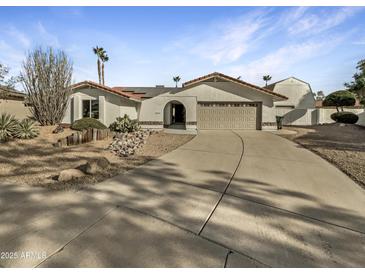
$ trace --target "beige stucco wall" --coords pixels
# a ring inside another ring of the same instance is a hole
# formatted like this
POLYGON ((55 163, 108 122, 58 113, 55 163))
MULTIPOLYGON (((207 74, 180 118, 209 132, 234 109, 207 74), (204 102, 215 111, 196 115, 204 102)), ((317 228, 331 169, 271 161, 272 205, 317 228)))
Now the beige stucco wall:
MULTIPOLYGON (((318 109, 319 113, 319 117, 318 122, 320 124, 331 123, 335 122, 329 116, 337 111, 335 108, 320 108, 318 109)), ((359 117, 357 124, 364 126, 365 126, 365 118, 364 109, 344 108, 344 111, 347 111, 352 112, 358 115, 359 117)))
POLYGON ((214 82, 216 83, 207 82, 175 93, 174 91, 162 94, 153 98, 142 101, 139 117, 140 122, 152 122, 150 125, 144 127, 163 128, 164 115, 163 111, 167 103, 173 100, 176 100, 184 104, 186 111, 187 128, 196 128, 196 125, 189 125, 189 122, 196 122, 196 107, 198 102, 262 102, 262 122, 275 122, 275 111, 273 108, 273 97, 264 93, 229 82, 214 82), (159 122, 161 124, 153 124, 153 122, 159 122))
POLYGON ((274 105, 287 106, 291 105, 299 109, 315 108, 315 99, 312 92, 310 85, 294 78, 290 78, 276 84, 274 90, 274 92, 288 97, 288 100, 283 101, 274 103, 276 104, 274 105))
POLYGON ((169 93, 165 93, 165 94, 149 99, 142 101, 139 116, 139 120, 143 128, 154 128, 158 129, 163 128, 164 115, 164 111, 165 107, 169 103, 173 101, 177 101, 183 104, 185 108, 186 112, 186 123, 187 121, 186 129, 194 129, 197 127, 194 125, 189 125, 189 122, 196 122, 196 104, 197 106, 196 96, 178 96, 169 93))
POLYGON ((29 107, 24 106, 24 101, 12 100, 8 100, 0 99, 0 113, 4 113, 4 112, 15 116, 15 118, 19 119, 23 119, 28 117, 31 116, 31 111, 30 113, 29 107))
POLYGON ((99 120, 107 126, 114 122, 117 117, 124 116, 125 113, 132 119, 137 119, 138 116, 137 111, 137 107, 138 103, 131 101, 128 99, 102 90, 91 88, 84 88, 86 89, 81 89, 71 95, 70 95, 67 109, 62 123, 71 123, 74 121, 82 118, 82 100, 99 100, 99 120))

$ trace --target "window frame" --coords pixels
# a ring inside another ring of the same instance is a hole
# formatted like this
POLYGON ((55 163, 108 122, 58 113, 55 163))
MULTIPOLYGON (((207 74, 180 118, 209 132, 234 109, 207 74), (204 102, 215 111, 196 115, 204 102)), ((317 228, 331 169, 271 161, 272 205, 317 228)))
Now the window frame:
POLYGON ((100 117, 100 109, 99 100, 97 99, 83 99, 82 102, 82 118, 90 118, 99 119, 100 117), (85 106, 88 105, 88 116, 84 114, 84 106, 85 106), (96 102, 97 110, 93 110, 93 102, 96 102), (88 104, 85 104, 85 102, 88 102, 88 104), (96 115, 93 114, 96 113, 96 115))

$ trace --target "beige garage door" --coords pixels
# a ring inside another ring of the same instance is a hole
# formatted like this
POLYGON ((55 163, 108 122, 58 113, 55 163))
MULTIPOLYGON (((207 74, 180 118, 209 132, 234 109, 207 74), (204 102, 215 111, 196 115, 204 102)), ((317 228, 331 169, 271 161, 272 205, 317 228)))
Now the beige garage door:
POLYGON ((197 123, 198 129, 258 129, 258 122, 257 118, 258 114, 258 103, 199 103, 197 107, 197 123))

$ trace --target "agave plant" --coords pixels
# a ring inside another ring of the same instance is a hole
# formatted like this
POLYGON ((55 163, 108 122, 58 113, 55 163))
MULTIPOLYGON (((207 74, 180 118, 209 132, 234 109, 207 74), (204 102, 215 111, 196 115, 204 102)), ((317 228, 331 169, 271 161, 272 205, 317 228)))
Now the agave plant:
POLYGON ((16 129, 15 136, 16 138, 25 139, 31 139, 36 137, 40 134, 39 133, 38 129, 34 127, 34 124, 35 122, 31 120, 26 118, 19 122, 16 129))
POLYGON ((15 134, 17 129, 18 123, 18 121, 12 115, 4 113, 2 113, 0 117, 0 142, 4 142, 7 141, 13 137, 14 137, 15 134))

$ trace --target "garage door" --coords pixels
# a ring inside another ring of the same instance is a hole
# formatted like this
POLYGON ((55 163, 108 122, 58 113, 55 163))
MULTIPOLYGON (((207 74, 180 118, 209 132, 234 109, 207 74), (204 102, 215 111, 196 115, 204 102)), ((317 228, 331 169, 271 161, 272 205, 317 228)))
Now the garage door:
POLYGON ((197 107, 197 123, 198 129, 258 129, 258 111, 259 113, 258 103, 199 103, 197 107))

